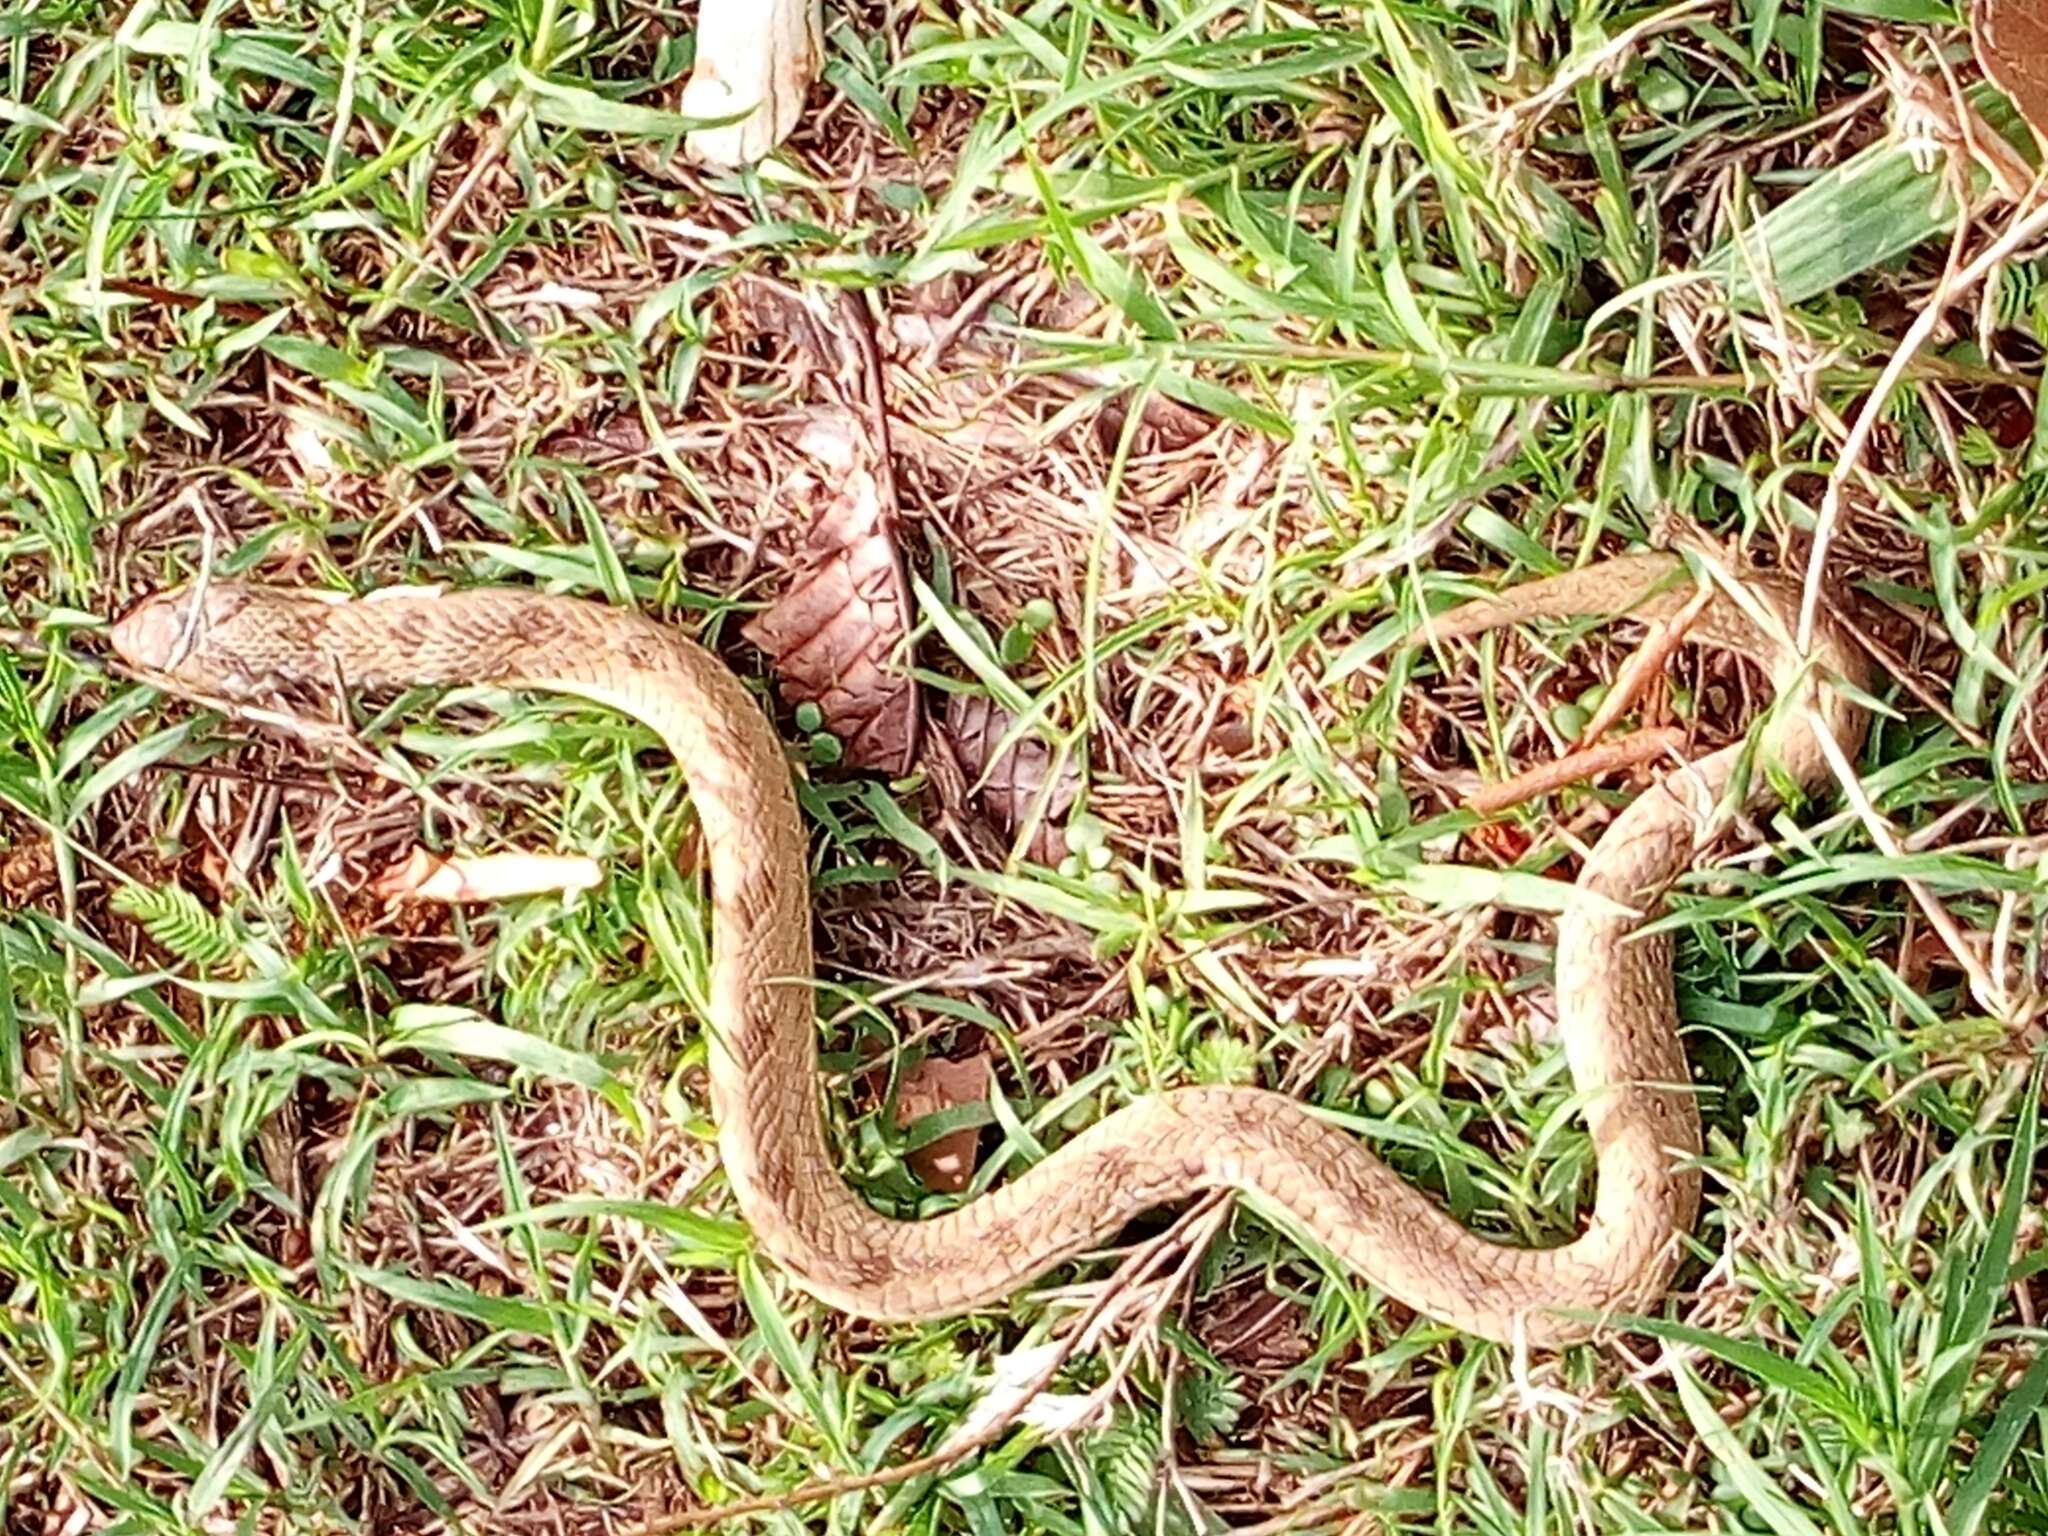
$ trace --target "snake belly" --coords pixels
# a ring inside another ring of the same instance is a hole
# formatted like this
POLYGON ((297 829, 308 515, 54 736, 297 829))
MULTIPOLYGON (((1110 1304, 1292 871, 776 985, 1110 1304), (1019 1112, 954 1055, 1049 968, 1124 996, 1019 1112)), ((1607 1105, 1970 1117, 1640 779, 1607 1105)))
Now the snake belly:
MULTIPOLYGON (((708 860, 713 912, 709 1078, 723 1169, 759 1245, 804 1289, 844 1311, 879 1320, 933 1320, 997 1302, 1054 1266, 1102 1244, 1141 1211, 1220 1185, 1249 1194, 1401 1304, 1475 1336, 1552 1348, 1588 1337, 1604 1314, 1650 1308, 1668 1287, 1699 1204, 1700 1125, 1678 1029, 1669 937, 1634 933, 1693 857, 1700 830, 1737 776, 1740 744, 1674 767, 1620 812, 1590 853, 1557 921, 1555 976, 1559 1029, 1598 1159, 1595 1204, 1576 1239, 1547 1249, 1500 1244, 1465 1228, 1348 1134, 1284 1095, 1252 1087, 1198 1086, 1157 1093, 1109 1114, 1024 1173, 944 1215, 904 1222, 878 1214, 843 1180, 826 1135, 818 1076, 806 838, 783 745, 766 713, 724 663, 679 634, 629 611, 524 589, 494 588, 345 600, 297 589, 215 581, 158 593, 133 607, 112 630, 116 653, 161 688, 190 697, 245 702, 308 689, 363 691, 478 683, 564 694, 635 717, 655 731, 686 773, 708 860)), ((1866 715, 1834 682, 1862 683, 1860 653, 1832 623, 1822 622, 1804 661, 1791 646, 1799 590, 1770 572, 1744 571, 1740 602, 1718 587, 1687 637, 1764 661, 1778 695, 1759 746, 1786 779, 1810 791, 1827 777, 1816 722, 1852 755, 1860 749, 1866 715)), ((1640 553, 1531 583, 1435 617, 1412 637, 1454 638, 1540 616, 1675 617, 1695 590, 1676 556, 1640 553)), ((1768 775, 1748 773, 1743 806, 1753 813, 1776 803, 1768 775)))

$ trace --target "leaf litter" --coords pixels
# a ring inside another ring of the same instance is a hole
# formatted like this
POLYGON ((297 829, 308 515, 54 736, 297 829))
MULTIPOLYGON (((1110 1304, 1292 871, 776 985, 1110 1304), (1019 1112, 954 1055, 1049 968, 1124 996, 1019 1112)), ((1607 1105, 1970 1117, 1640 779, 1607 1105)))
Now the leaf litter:
MULTIPOLYGON (((983 247, 952 280, 889 290, 877 359, 893 450, 844 479, 802 434, 819 410, 843 411, 845 440, 866 453, 867 367, 832 334, 844 312, 830 285, 781 284, 779 318, 750 275, 690 289, 758 227, 761 205, 653 156, 620 156, 647 177, 575 241, 492 244, 531 211, 525 162, 426 163, 421 184, 437 209, 464 189, 446 251, 493 250, 445 309, 401 310, 403 366, 436 357, 432 400, 398 451, 378 435, 401 406, 275 350, 245 354, 232 396, 194 407, 214 434, 202 452, 172 435, 127 464, 117 577, 143 587, 202 545, 175 494, 208 475, 208 538, 262 538, 282 520, 311 530, 307 572, 343 567, 367 585, 413 574, 605 587, 714 630, 720 603, 769 601, 764 648, 788 698, 890 776, 916 769, 893 683, 864 681, 840 700, 825 664, 839 657, 866 679, 905 665, 914 606, 888 588, 906 553, 949 563, 933 590, 993 637, 1049 602, 1057 617, 1006 676, 1040 711, 1006 753, 1014 715, 950 690, 941 718, 992 823, 1078 802, 1037 728, 1083 743, 1088 816, 1103 830, 1076 900, 1146 914, 1143 955, 1102 956, 1075 924, 949 881, 861 825, 840 763, 814 763, 820 948, 827 983, 862 996, 833 1028, 834 1069, 871 1065, 906 1039, 967 1051, 1006 1088, 1072 1111, 1203 1072, 1244 1069, 1374 1120, 1418 1177, 1449 1181, 1507 1228, 1541 1232, 1580 1180, 1555 1084, 1525 1070, 1543 1009, 1547 926, 1509 908, 1405 911, 1385 898, 1419 832, 1470 857, 1532 869, 1599 834, 1605 792, 1560 794, 1513 821, 1447 837, 1428 827, 1474 787, 1559 750, 1550 712, 1614 673, 1601 640, 1562 662, 1522 640, 1387 693, 1383 649, 1338 689, 1325 650, 1361 636, 1416 588, 1619 528, 1640 510, 1613 495, 1597 442, 1609 422, 1579 401, 1485 475, 1448 472, 1460 500, 1404 504, 1436 443, 1469 431, 1448 392, 1359 367, 1340 389, 1301 391, 1296 441, 1275 442, 1230 414, 1146 405, 1135 433, 1132 361, 1111 367, 1119 303, 1149 286, 1181 303, 1156 202, 1089 217, 1096 249, 1127 269, 1107 304, 1047 261, 1042 230, 983 247), (1257 927, 1178 912, 1181 892, 1253 889, 1269 899, 1257 927), (1277 1024, 1254 1034, 1207 979, 1217 966, 1277 1024), (1354 856, 1341 876, 1308 866, 1303 849, 1341 840, 1354 856)), ((448 1424, 423 1474, 477 1528, 614 1529, 620 1505, 695 1507, 708 1490, 807 1476, 838 1423, 799 1406, 805 1374, 903 1373, 927 1405, 957 1399, 1038 1320, 1069 1303, 1055 1286, 1003 1318, 906 1337, 744 1294, 727 1260, 677 1267, 676 1250, 609 1210, 525 1244, 531 1205, 604 1197, 711 1223, 721 1198, 688 1047, 689 889, 658 884, 663 848, 642 845, 678 802, 640 743, 593 730, 556 751, 437 763, 429 814, 531 846, 554 846, 564 818, 609 827, 616 871, 650 883, 624 934, 557 918, 554 941, 509 911, 409 932, 397 915, 347 905, 417 835, 422 803, 300 744, 224 747, 188 802, 123 785, 89 828, 97 858, 148 874, 167 835, 256 875, 317 834, 376 985, 418 1002, 501 1000, 523 1026, 611 1064, 637 1115, 572 1082, 472 1063, 398 1079, 364 1072, 344 1046, 279 1116, 262 1160, 282 1176, 294 1137, 307 1187, 354 1201, 326 1256, 380 1282, 305 1278, 347 1368, 334 1378, 427 1391, 425 1373, 456 1360, 469 1374, 430 1403, 448 1424), (704 1331, 662 1331, 654 1274, 704 1331), (296 775, 269 815, 254 810, 281 761, 296 775)), ((1457 1352, 1237 1222, 1205 1264, 1228 1296, 1287 1300, 1291 1336, 1266 1360, 1249 1343, 1231 1361, 1254 1403, 1223 1455, 1181 1441, 1155 1459, 1231 1519, 1310 1525, 1323 1495, 1411 1496, 1417 1486, 1525 1497, 1532 1453, 1585 1483, 1680 1506, 1696 1469, 1630 1423, 1646 1394, 1654 1414, 1656 1363, 1531 1367, 1535 1393, 1482 1352, 1457 1352), (1476 1402, 1463 1433, 1417 1445, 1416 1416, 1476 1402)), ((834 92, 795 147, 807 185, 767 181, 758 196, 793 222, 856 209, 870 251, 919 251, 986 105, 933 90, 907 154, 834 92)), ((1782 1317, 1756 1295, 1760 1275, 1776 1306, 1824 1302, 1840 1234, 1746 1142, 1714 1149, 1721 1260, 1675 1303, 1684 1315, 1769 1343, 1782 1317)), ((1793 462, 1830 444, 1835 334, 1779 312, 1733 334, 1764 379, 1760 392, 1701 391, 1664 416, 1686 463, 1793 462)), ((1317 298, 1339 214, 1308 195, 1300 221, 1316 237, 1259 245, 1263 208, 1201 203, 1201 235, 1280 297, 1262 313, 1204 301, 1181 319, 1198 341, 1223 335, 1261 360, 1228 372, 1247 396, 1287 398, 1285 370, 1337 351, 1296 296, 1317 298)), ((44 1083, 72 1081, 98 1116, 94 1210, 141 1208, 116 1132, 146 1145, 182 1083, 154 1019, 100 1009, 73 1063, 40 1039, 26 1056, 28 1103, 45 1113, 44 1083)), ((233 1360, 260 1359, 272 1271, 179 1302, 177 1347, 148 1365, 151 1413, 210 1426, 248 1402, 233 1360)), ((1834 562, 1896 598, 1876 621, 1901 665, 1945 696, 1957 667, 1923 534, 1909 535, 1881 497, 1851 501, 1834 562)), ((1709 134, 1671 145, 1695 197, 1664 257, 1690 258, 1752 188, 1825 176, 1880 128, 1867 104, 1809 143, 1709 134)), ((1874 1103, 1861 1163, 1813 1161, 1891 1221, 1929 1166, 1923 1145, 1874 1103)), ((1110 1407, 1125 1420, 1168 1416, 1171 1371, 1206 1369, 1175 1328, 1131 1326, 1110 1407)), ((1759 1051, 1757 1136, 1816 1145, 1833 1079, 1759 1051)), ((1879 896, 1860 887, 1839 910, 1872 945, 1867 957, 1796 907, 1786 959, 1875 977, 1890 953, 1879 896)), ((407 1487, 363 1434, 320 1459, 315 1475, 362 1495, 352 1519, 403 1529, 407 1487)), ((1489 299, 1446 247, 1393 264, 1422 325, 1455 327, 1489 299)), ((1436 187, 1478 187, 1390 152, 1387 240, 1449 216, 1436 187)), ((1884 475, 1975 484, 1967 455, 1908 422, 1878 439, 1884 475)), ((1685 657, 1674 663, 1721 740, 1752 712, 1740 666, 1685 657)), ((1934 1023, 1851 1017, 1940 1090, 1974 1070, 1942 1055, 1934 1023)), ((1855 991, 1780 996, 1764 974, 1726 988, 1737 1027, 1807 1019, 1855 991)), ((1590 151, 1538 133, 1501 173, 1574 189, 1597 183, 1590 151)), ((231 1209, 231 1239, 267 1262, 302 1256, 299 1222, 259 1201, 231 1209)), ((1316 109, 1332 168, 1382 153, 1379 107, 1316 109)), ((1745 524, 1766 552, 1796 555, 1807 482, 1795 471, 1745 524)), ((149 360, 190 350, 178 316, 125 318, 124 351, 149 360)), ((46 878, 20 898, 95 932, 119 933, 89 882, 77 915, 46 878)), ((377 241, 336 246, 344 280, 374 290, 392 258, 377 241)), ((1866 322, 1928 290, 1923 264, 1876 285, 1866 322)), ((312 921, 291 938, 352 978, 364 963, 312 921)), ((1950 543, 1967 589, 2010 554, 1950 543)), ((77 1493, 10 1490, 24 1508, 86 1510, 77 1493)), ((1362 315, 1376 299, 1373 254, 1344 278, 1362 315)), ((1094 125, 1046 134, 1055 176, 1061 148, 1087 156, 1094 125)), ((960 657, 923 636, 917 661, 959 683, 960 657)), ((1951 838, 1994 837, 1999 823, 1962 805, 1951 838)), ((932 834, 961 863, 982 851, 932 818, 932 834)), ((1715 1378, 1731 1414, 1752 1400, 1738 1376, 1715 1378)), ((973 189, 976 209, 1017 210, 992 184, 973 189)), ((1893 1496, 1877 1479, 1850 1492, 1869 1510, 1893 1496)), ((174 1490, 147 1450, 137 1481, 174 1490)), ((1991 620, 1980 643, 2006 647, 2013 622, 1991 620)))

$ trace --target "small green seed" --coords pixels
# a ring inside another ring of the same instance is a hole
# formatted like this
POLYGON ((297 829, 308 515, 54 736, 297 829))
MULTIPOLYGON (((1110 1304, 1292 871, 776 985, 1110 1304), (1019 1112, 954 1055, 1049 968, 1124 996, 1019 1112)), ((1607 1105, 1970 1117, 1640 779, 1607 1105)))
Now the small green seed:
POLYGON ((1554 707, 1551 716, 1554 727, 1565 739, 1575 741, 1582 735, 1591 718, 1590 712, 1577 703, 1564 703, 1554 707))
POLYGON ((814 733, 820 730, 824 723, 822 708, 814 701, 805 701, 797 705, 794 715, 795 723, 798 729, 806 733, 814 733))
POLYGON ((1032 630, 1020 623, 1009 626, 1002 635, 998 643, 999 656, 1005 665, 1013 667, 1020 665, 1030 657, 1035 647, 1037 636, 1032 630))
POLYGON ((1690 94, 1683 82, 1670 72, 1660 67, 1652 67, 1644 72, 1637 86, 1636 96, 1648 110, 1664 116, 1674 116, 1683 112, 1688 104, 1690 94))

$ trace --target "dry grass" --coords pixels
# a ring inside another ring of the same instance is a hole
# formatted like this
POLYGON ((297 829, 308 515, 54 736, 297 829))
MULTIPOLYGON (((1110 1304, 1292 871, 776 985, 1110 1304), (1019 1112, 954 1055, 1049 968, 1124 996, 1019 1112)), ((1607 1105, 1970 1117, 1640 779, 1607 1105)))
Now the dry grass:
MULTIPOLYGON (((1708 1128, 1709 1211, 1664 1319, 1563 1359, 1519 1360, 1412 1318, 1245 1213, 1173 1228, 1145 1277, 1092 1261, 974 1320, 891 1330, 843 1320, 754 1264, 717 1174, 700 1082, 703 915, 679 780, 635 729, 563 704, 486 695, 362 714, 348 748, 196 715, 102 670, 88 619, 199 565, 323 583, 538 581, 640 604, 764 675, 739 623, 784 590, 835 484, 802 446, 805 426, 887 412, 900 547, 916 576, 927 755, 897 780, 846 771, 784 710, 808 765, 831 1102, 848 1175, 898 1214, 927 1205, 888 1109, 889 1074, 928 1054, 993 1056, 1008 1108, 1046 1146, 1128 1097, 1186 1080, 1263 1080, 1341 1114, 1475 1226, 1527 1241, 1566 1233, 1590 1192, 1591 1160, 1551 1027, 1547 923, 1501 899, 1419 903, 1399 883, 1447 866, 1565 876, 1642 774, 1562 789, 1480 825, 1462 801, 1561 750, 1627 653, 1627 635, 1522 634, 1430 658, 1390 647, 1427 604, 1500 575, 1692 528, 1799 570, 1849 423, 1919 304, 2013 218, 1985 192, 1904 255, 1866 245, 1812 188, 1900 131, 1847 14, 1682 5, 1623 33, 1594 70, 1547 7, 1459 13, 1068 7, 871 8, 834 32, 837 91, 770 175, 707 184, 643 131, 577 131, 548 101, 659 103, 679 77, 687 19, 652 10, 160 15, 154 46, 108 56, 119 15, 86 5, 22 20, 7 92, 65 127, 14 126, 0 622, 24 638, 0 676, 0 1505, 7 1530, 612 1530, 930 1454, 1042 1345, 1100 1307, 1035 1412, 1094 1410, 1058 1434, 1019 1425, 950 1471, 758 1521, 846 1530, 1994 1530, 2047 1520, 2034 1221, 2007 1227, 2031 1185, 2041 658, 2034 269, 2023 261, 1952 311, 1840 486, 1826 591, 1861 615, 1892 710, 1859 767, 1864 790, 1913 861, 1881 859, 1854 813, 1817 804, 1717 857, 1677 895, 1682 997, 1708 1128), (982 794, 941 695, 981 696, 1003 636, 1046 603, 1053 618, 1003 671, 1077 806, 1035 847, 982 794), (601 893, 479 909, 386 908, 363 888, 421 838, 438 847, 585 851, 607 866, 601 893), (1653 281, 1700 268, 1770 206, 1779 270, 1842 269, 1815 292, 1732 310, 1718 287, 1653 281), (506 1060, 408 1048, 421 1004, 473 1007, 547 1049, 506 1060)), ((1761 702, 1747 665, 1683 655, 1618 729, 1674 724, 1700 747, 1735 739, 1761 702)), ((970 1106, 985 1167, 1028 1146, 970 1106)), ((1970 171, 1937 157, 1913 197, 1970 171)))

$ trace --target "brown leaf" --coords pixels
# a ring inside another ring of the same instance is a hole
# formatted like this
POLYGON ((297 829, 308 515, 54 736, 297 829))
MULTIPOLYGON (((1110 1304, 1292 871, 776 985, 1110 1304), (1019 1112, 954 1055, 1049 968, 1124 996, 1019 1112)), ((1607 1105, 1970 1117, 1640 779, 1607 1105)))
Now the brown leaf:
POLYGON ((1236 1368, 1251 1370, 1274 1370, 1299 1364, 1313 1353, 1315 1348, 1300 1304, 1263 1290, 1248 1290, 1196 1315, 1196 1334, 1211 1351, 1236 1368))
MULTIPOLYGON (((1164 395, 1154 394, 1147 397, 1142 405, 1140 443, 1147 451, 1172 453, 1182 451, 1202 439, 1213 427, 1213 419, 1164 395)), ((1123 431, 1130 404, 1128 396, 1119 396, 1106 402, 1094 422, 1098 441, 1107 450, 1114 450, 1123 431)))
POLYGON ((1028 733, 1005 747, 1001 746, 1014 717, 984 697, 952 694, 947 701, 945 724, 964 769, 978 788, 978 800, 998 827, 1013 837, 1037 811, 1038 827, 1030 852, 1039 862, 1053 864, 1060 859, 1062 819, 1079 794, 1079 775, 1070 760, 1062 765, 1054 780, 1054 754, 1044 741, 1028 733))
POLYGON ((48 838, 30 837, 14 847, 0 846, 0 905, 11 908, 24 906, 55 889, 58 884, 58 865, 53 846, 48 838))
POLYGON ((921 719, 916 685, 893 664, 893 654, 909 631, 909 597, 889 518, 884 514, 874 476, 864 467, 849 467, 842 491, 809 531, 807 567, 778 602, 743 627, 742 634, 771 657, 790 701, 817 703, 825 726, 841 739, 849 766, 896 774, 906 772, 914 762, 921 719))
MULTIPOLYGON (((986 1053, 957 1061, 926 1057, 908 1070, 899 1088, 895 1115, 897 1127, 906 1129, 922 1117, 959 1106, 986 1102, 993 1073, 986 1053)), ((970 1183, 975 1167, 980 1128, 971 1126, 954 1130, 908 1153, 906 1159, 911 1170, 926 1187, 938 1193, 957 1193, 970 1183)))
POLYGON ((1470 828, 1466 835, 1471 844, 1491 858, 1505 865, 1513 864, 1525 856, 1535 841, 1528 831, 1509 822, 1485 822, 1470 828))
POLYGON ((860 463, 863 440, 862 424, 850 410, 829 406, 812 409, 803 416, 792 437, 793 446, 836 479, 851 475, 860 463))
POLYGON ((1977 61, 1989 79, 2011 98, 2016 109, 2043 144, 2048 146, 2048 0, 1975 0, 1970 9, 1971 38, 1977 61))

